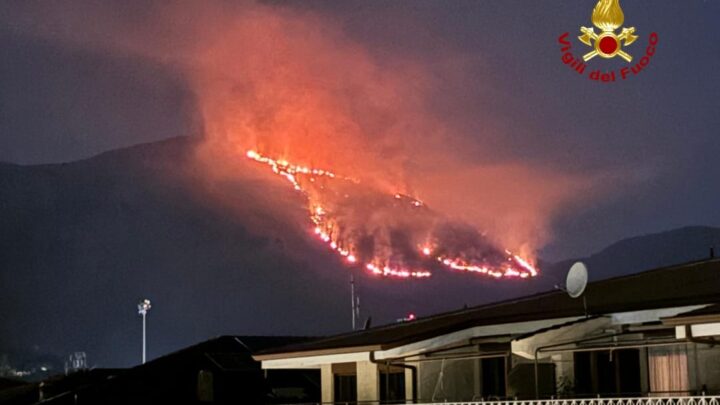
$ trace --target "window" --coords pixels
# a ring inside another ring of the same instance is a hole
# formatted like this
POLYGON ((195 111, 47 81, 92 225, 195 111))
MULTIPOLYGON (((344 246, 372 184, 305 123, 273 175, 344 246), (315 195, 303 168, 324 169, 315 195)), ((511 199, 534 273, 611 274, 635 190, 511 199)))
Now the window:
POLYGON ((505 389, 505 357, 500 358, 486 358, 481 360, 482 377, 481 384, 482 398, 503 398, 506 396, 505 389))
POLYGON ((670 347, 661 347, 649 348, 648 353, 648 366, 651 392, 673 394, 687 393, 689 389, 687 357, 686 351, 684 346, 674 346, 670 347))
POLYGON ((399 371, 390 373, 382 372, 380 374, 380 400, 383 402, 405 402, 405 375, 404 371, 399 371))
POLYGON ((353 374, 334 374, 334 402, 357 402, 357 376, 353 374))
POLYGON ((610 351, 574 352, 575 393, 580 395, 595 394, 605 395, 620 394, 628 395, 639 394, 641 390, 640 371, 640 360, 639 349, 622 349, 610 351))

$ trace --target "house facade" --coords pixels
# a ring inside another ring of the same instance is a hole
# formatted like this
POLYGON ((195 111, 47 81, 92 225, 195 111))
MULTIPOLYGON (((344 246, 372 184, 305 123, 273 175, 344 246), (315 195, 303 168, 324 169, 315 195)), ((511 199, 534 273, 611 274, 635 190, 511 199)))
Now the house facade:
POLYGON ((582 297, 573 299, 560 290, 331 337, 256 353, 254 357, 267 372, 282 370, 315 370, 320 374, 322 403, 427 403, 548 400, 592 398, 600 405, 598 398, 654 399, 667 398, 701 400, 716 405, 720 389, 720 260, 709 260, 653 270, 633 275, 590 283, 582 297))

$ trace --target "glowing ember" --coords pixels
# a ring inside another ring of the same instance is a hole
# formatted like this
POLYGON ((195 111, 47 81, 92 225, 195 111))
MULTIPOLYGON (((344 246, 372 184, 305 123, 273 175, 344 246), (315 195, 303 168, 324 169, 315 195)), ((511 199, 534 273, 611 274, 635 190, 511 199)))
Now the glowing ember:
POLYGON ((341 176, 329 170, 295 165, 285 160, 275 160, 250 149, 246 154, 247 158, 268 165, 274 173, 286 179, 293 187, 307 198, 309 219, 314 225, 314 234, 351 265, 361 264, 372 274, 386 277, 405 278, 430 278, 432 268, 447 268, 451 270, 485 275, 494 278, 528 278, 538 275, 537 269, 527 260, 507 250, 503 251, 493 248, 476 229, 451 223, 432 211, 419 199, 400 193, 387 195, 376 190, 363 188, 358 180, 341 176), (378 215, 378 213, 388 213, 388 228, 367 230, 358 225, 352 226, 348 223, 362 223, 362 215, 378 215), (418 244, 411 243, 413 239, 426 241, 418 244))

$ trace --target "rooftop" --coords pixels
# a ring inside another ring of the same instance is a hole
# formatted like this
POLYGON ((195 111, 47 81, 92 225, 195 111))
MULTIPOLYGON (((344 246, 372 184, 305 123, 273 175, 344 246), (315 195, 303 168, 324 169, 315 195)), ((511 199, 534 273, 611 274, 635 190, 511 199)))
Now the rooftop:
MULTIPOLYGON (((374 350, 386 350, 413 342, 473 327, 560 318, 586 315, 583 300, 570 298, 564 291, 553 290, 547 292, 417 319, 409 322, 387 325, 296 344, 260 351, 254 358, 263 360, 281 357, 292 357, 319 354, 374 350)), ((584 294, 587 305, 587 316, 652 309, 703 304, 720 303, 720 259, 707 260, 660 268, 631 275, 608 279, 589 283, 584 294)))

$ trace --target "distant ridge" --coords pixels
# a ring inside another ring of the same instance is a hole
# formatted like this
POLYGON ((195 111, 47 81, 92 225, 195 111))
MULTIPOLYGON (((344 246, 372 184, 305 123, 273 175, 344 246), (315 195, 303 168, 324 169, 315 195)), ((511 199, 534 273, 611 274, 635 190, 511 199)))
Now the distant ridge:
POLYGON ((546 266, 543 270, 557 277, 563 275, 574 261, 581 260, 588 264, 591 280, 598 280, 637 272, 660 267, 685 263, 710 258, 711 248, 714 248, 715 257, 720 257, 720 228, 703 226, 688 226, 672 230, 627 238, 619 241, 588 257, 566 260, 546 266))

